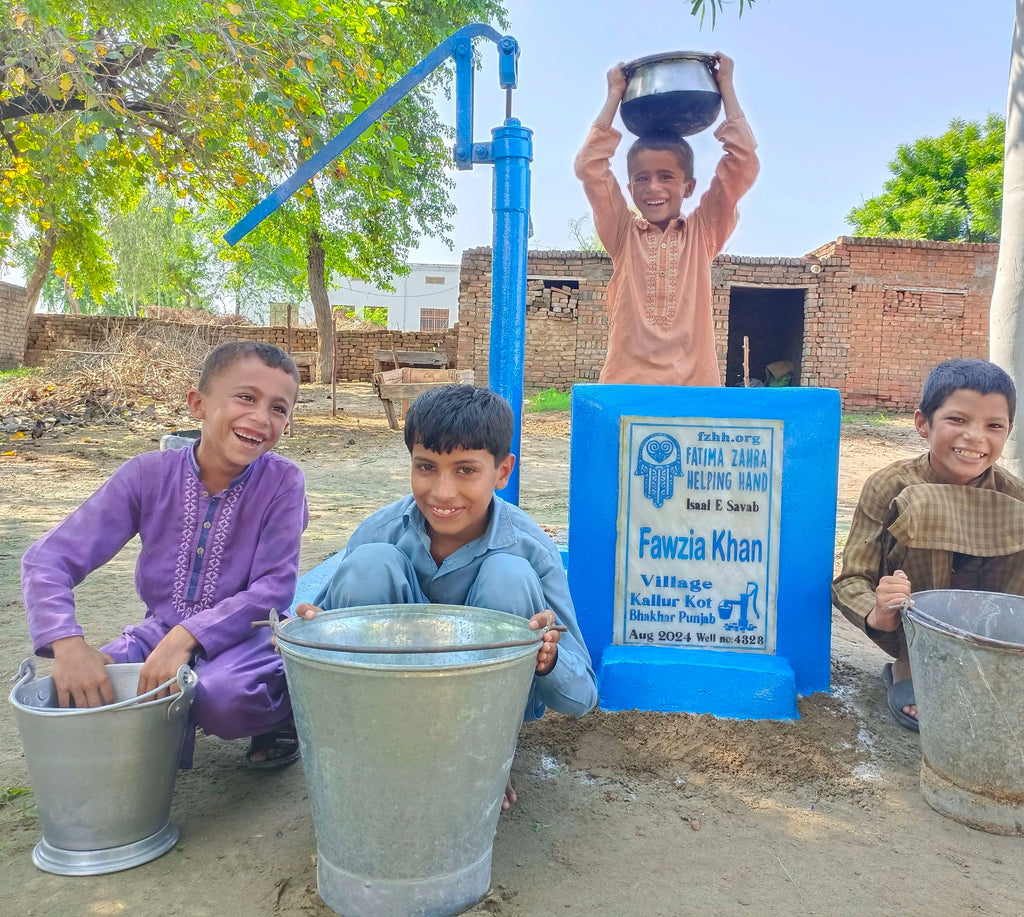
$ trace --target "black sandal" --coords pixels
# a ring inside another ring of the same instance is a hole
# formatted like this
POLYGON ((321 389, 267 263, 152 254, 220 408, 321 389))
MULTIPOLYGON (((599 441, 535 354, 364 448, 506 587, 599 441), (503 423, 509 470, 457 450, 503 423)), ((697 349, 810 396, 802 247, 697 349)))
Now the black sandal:
POLYGON ((246 762, 248 770, 274 770, 286 767, 296 762, 301 757, 298 739, 293 720, 276 730, 252 737, 246 757, 246 762), (254 752, 264 752, 267 756, 262 760, 253 761, 252 756, 254 752))

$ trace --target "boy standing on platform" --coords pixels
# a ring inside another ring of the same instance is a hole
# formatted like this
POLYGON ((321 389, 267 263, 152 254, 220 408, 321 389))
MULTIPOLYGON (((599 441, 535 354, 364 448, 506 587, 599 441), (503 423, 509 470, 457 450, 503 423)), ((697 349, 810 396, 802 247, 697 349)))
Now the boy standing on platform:
POLYGON ((894 660, 883 667, 882 678, 893 717, 904 727, 918 731, 917 712, 909 657, 900 606, 913 592, 937 589, 967 589, 1024 595, 1024 482, 996 465, 1012 427, 1016 401, 1014 382, 1000 367, 981 359, 952 359, 936 367, 927 378, 915 419, 916 430, 928 442, 929 450, 918 458, 900 460, 868 477, 856 508, 844 553, 842 570, 832 585, 833 604, 894 660))
POLYGON ((733 60, 718 52, 715 73, 726 117, 714 134, 723 143, 724 154, 697 208, 685 218, 680 215, 682 203, 695 189, 692 147, 680 135, 651 134, 637 139, 627 154, 630 194, 640 216, 632 213, 608 164, 622 136, 611 126, 627 84, 621 64, 607 72, 608 97, 574 163, 593 211, 596 231, 614 265, 607 293, 609 335, 607 356, 600 377, 601 383, 721 386, 712 315, 711 262, 724 246, 738 221, 737 201, 753 184, 759 170, 755 142, 733 89, 733 60))
MULTIPOLYGON (((191 664, 200 676, 191 713, 193 724, 225 739, 253 736, 247 758, 250 768, 265 769, 291 764, 299 755, 283 667, 266 628, 254 629, 251 624, 292 603, 297 576, 300 541, 307 519, 303 474, 294 463, 271 452, 286 427, 298 393, 299 374, 290 356, 272 345, 243 341, 221 344, 206 357, 196 389, 188 393, 188 410, 202 423, 201 438, 193 447, 141 454, 124 463, 99 490, 27 551, 21 564, 24 601, 36 654, 54 657, 52 674, 61 706, 96 707, 114 700, 105 664, 142 662, 138 691, 144 693, 172 679, 182 664, 191 664), (136 568, 136 589, 147 610, 141 623, 125 627, 122 637, 98 649, 87 643, 75 615, 74 589, 91 572, 109 561, 137 534, 142 544, 136 568)), ((191 766, 193 730, 189 730, 181 766, 191 766)))

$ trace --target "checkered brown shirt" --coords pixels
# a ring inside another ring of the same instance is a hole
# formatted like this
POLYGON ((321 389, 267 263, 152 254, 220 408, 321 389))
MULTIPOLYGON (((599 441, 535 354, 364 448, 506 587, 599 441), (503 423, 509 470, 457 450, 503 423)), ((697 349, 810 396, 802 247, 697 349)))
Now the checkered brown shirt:
POLYGON ((852 520, 841 571, 832 584, 833 604, 889 654, 896 656, 896 633, 885 633, 866 627, 866 617, 874 606, 875 589, 880 578, 902 568, 915 592, 931 589, 968 588, 1024 595, 1024 482, 995 465, 976 482, 966 486, 942 483, 930 466, 927 452, 918 457, 897 461, 871 476, 866 482, 852 520))

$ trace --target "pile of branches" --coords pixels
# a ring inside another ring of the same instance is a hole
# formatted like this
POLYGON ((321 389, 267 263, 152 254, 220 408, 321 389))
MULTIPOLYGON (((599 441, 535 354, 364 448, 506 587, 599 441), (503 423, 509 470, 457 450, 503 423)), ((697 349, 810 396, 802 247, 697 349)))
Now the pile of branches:
POLYGON ((57 358, 34 375, 14 378, 0 386, 0 415, 4 415, 3 428, 30 426, 37 420, 47 423, 115 423, 131 426, 138 421, 164 425, 175 422, 185 414, 185 395, 196 384, 199 368, 212 345, 184 326, 179 329, 160 325, 115 333, 89 351, 60 351, 57 358))

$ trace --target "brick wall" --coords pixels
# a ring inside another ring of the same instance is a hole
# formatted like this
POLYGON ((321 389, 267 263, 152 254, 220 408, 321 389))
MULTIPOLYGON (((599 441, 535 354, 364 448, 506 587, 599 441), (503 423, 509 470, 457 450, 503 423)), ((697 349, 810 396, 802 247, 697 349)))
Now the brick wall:
POLYGON ((26 342, 26 325, 23 315, 25 288, 0 281, 0 369, 11 369, 21 364, 26 342))
MULTIPOLYGON (((528 389, 558 388, 566 389, 575 381, 596 381, 606 354, 607 344, 606 289, 611 276, 611 261, 605 253, 569 251, 535 251, 528 254, 524 385, 528 389)), ((459 367, 474 368, 477 381, 488 379, 491 301, 491 251, 488 247, 465 250, 462 261, 459 314, 459 367)))
POLYGON ((954 357, 988 357, 989 310, 998 253, 997 244, 943 243, 913 240, 889 240, 842 237, 814 252, 835 267, 828 300, 839 320, 839 343, 831 369, 822 376, 842 391, 846 408, 911 409, 918 403, 921 386, 928 371, 942 360, 954 357))
MULTIPOLYGON (((924 376, 936 364, 952 356, 986 356, 988 349, 988 312, 999 246, 841 237, 798 259, 719 255, 712 268, 715 335, 724 379, 729 348, 730 308, 740 295, 763 305, 769 324, 777 303, 802 303, 802 335, 791 356, 799 385, 838 388, 847 409, 908 410, 916 406, 924 376)), ((599 252, 537 251, 528 254, 524 383, 527 389, 568 388, 576 381, 597 381, 607 345, 606 291, 611 275, 611 259, 599 252)), ((479 385, 488 380, 491 286, 491 249, 477 247, 462 254, 459 324, 447 332, 338 331, 339 381, 362 381, 370 379, 374 349, 445 350, 458 368, 473 369, 479 385)), ((88 349, 112 330, 152 319, 39 315, 31 321, 24 364, 37 365, 58 349, 88 349)), ((193 325, 188 327, 211 341, 245 338, 286 345, 285 327, 193 325)), ((316 350, 316 330, 293 329, 293 351, 316 350)), ((16 335, 0 326, 0 345, 17 347, 16 335)), ((21 291, 0 283, 0 305, 8 290, 21 291)))
MULTIPOLYGON (((925 375, 936 363, 953 356, 986 356, 988 351, 988 313, 998 251, 998 245, 841 237, 800 258, 719 256, 712 265, 713 308, 717 349, 724 378, 729 338, 730 306, 735 291, 761 295, 769 309, 773 290, 803 298, 803 337, 796 347, 798 384, 839 389, 846 409, 908 410, 916 406, 925 375)), ((596 381, 607 346, 606 292, 612 264, 605 253, 539 251, 528 253, 524 384, 528 390, 549 387, 567 389, 574 381, 596 381)), ((478 381, 487 379, 491 289, 491 252, 487 247, 463 253, 460 304, 459 366, 475 368, 478 381)))
MULTIPOLYGON (((130 333, 144 324, 149 328, 161 326, 197 335, 212 346, 229 340, 251 340, 270 343, 286 349, 288 333, 284 326, 219 325, 209 324, 187 325, 145 318, 40 314, 31 319, 24 363, 27 367, 40 365, 63 351, 90 351, 112 334, 130 333)), ((338 331, 338 381, 370 381, 373 369, 373 353, 375 349, 415 350, 443 350, 451 356, 457 353, 459 332, 457 327, 441 332, 396 332, 383 329, 371 331, 338 331)), ((309 328, 291 328, 292 352, 316 351, 318 344, 317 330, 309 328)))

